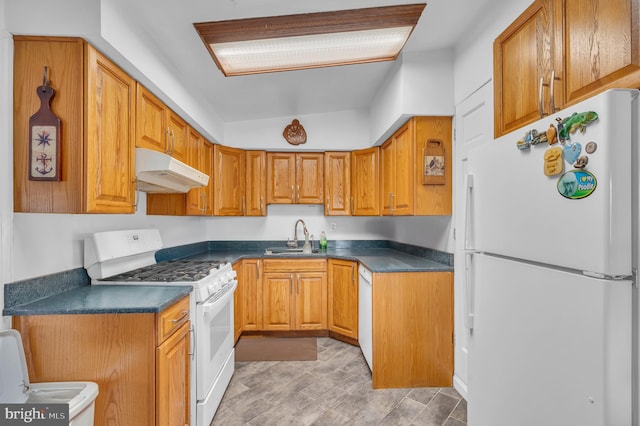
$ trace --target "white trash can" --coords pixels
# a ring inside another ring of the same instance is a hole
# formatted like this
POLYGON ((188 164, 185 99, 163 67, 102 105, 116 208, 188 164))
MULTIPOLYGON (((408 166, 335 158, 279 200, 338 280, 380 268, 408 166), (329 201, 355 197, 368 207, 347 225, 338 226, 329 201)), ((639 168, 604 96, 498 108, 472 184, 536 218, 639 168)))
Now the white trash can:
POLYGON ((95 400, 98 394, 98 385, 93 382, 54 382, 30 383, 28 373, 23 346, 20 335, 17 330, 0 330, 0 358, 2 362, 0 366, 0 403, 23 404, 44 404, 65 403, 69 404, 69 425, 78 426, 92 426, 94 422, 94 414, 95 400))

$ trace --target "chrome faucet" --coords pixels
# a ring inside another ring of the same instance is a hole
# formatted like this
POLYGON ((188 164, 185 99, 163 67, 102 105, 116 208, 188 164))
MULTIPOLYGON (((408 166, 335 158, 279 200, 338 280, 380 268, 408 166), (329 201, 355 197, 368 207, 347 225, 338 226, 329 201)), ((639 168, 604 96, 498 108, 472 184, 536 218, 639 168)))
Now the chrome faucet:
POLYGON ((304 235, 305 237, 305 246, 309 246, 309 233, 305 223, 302 219, 298 219, 295 224, 294 227, 294 235, 293 240, 289 239, 288 238, 287 245, 288 247, 297 248, 298 246, 297 232, 298 224, 302 223, 304 235))

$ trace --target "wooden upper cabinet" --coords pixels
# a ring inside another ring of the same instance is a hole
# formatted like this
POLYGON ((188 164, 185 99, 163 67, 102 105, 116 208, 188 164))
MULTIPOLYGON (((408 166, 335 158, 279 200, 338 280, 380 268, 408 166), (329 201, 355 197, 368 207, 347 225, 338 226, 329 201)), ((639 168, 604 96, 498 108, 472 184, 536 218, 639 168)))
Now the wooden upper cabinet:
POLYGON ((19 212, 64 213, 134 213, 134 154, 133 121, 135 102, 135 83, 128 75, 80 38, 14 36, 14 108, 13 112, 14 198, 14 211, 19 212), (28 179, 29 155, 29 119, 41 106, 35 89, 42 84, 43 68, 48 67, 51 86, 57 92, 50 107, 61 120, 60 158, 61 164, 60 181, 32 181, 28 179))
POLYGON ((214 215, 225 216, 242 216, 244 213, 245 191, 245 151, 240 149, 222 146, 223 145, 214 145, 214 201, 213 203, 214 215))
POLYGON ((188 131, 188 126, 185 121, 168 108, 165 104, 138 82, 136 100, 136 147, 151 149, 164 152, 185 163, 189 162, 188 143, 189 138, 188 131))
POLYGON ((325 163, 324 170, 325 215, 351 215, 351 152, 324 152, 324 159, 325 163))
POLYGON ((324 153, 296 153, 296 203, 303 204, 324 204, 324 199, 323 195, 324 191, 324 153))
POLYGON ((86 55, 85 88, 87 108, 86 112, 85 163, 86 176, 85 205, 87 213, 132 213, 134 200, 133 183, 135 179, 135 152, 134 143, 135 81, 91 46, 86 44, 86 55))
POLYGON ((552 38, 553 8, 550 0, 537 0, 494 41, 494 86, 495 136, 509 132, 542 117, 542 110, 550 111, 549 84, 551 73, 555 66, 553 52, 555 42, 552 38))
POLYGON ((207 186, 203 190, 204 215, 209 216, 213 215, 214 191, 215 187, 214 164, 214 144, 211 143, 205 140, 201 147, 201 157, 202 171, 210 177, 207 186))
POLYGON ((413 205, 414 171, 412 165, 414 157, 414 129, 411 122, 407 122, 388 140, 381 147, 381 172, 382 180, 381 191, 382 215, 413 215, 413 205))
POLYGON ((494 77, 495 137, 502 135, 548 115, 552 115, 558 110, 610 88, 640 86, 640 46, 638 0, 537 0, 494 41, 494 77))
POLYGON ((245 205, 245 216, 266 216, 266 206, 267 180, 265 179, 266 171, 266 151, 259 151, 251 150, 246 152, 245 167, 246 186, 245 189, 246 198, 245 205))
POLYGON ((289 153, 267 152, 267 203, 272 204, 293 204, 295 201, 295 178, 296 174, 295 163, 295 154, 289 153))
MULTIPOLYGON (((556 0, 556 9, 564 5, 562 16, 565 36, 562 44, 563 72, 564 82, 561 86, 563 90, 563 98, 568 104, 582 100, 605 89, 613 87, 624 88, 640 88, 640 18, 638 0, 567 0, 563 2, 556 0)), ((556 25, 558 29, 563 27, 556 25)))
POLYGON ((267 203, 274 204, 323 204, 323 189, 324 170, 323 153, 295 153, 267 152, 267 203))
POLYGON ((376 216, 380 214, 380 201, 379 156, 380 148, 375 147, 351 152, 351 211, 353 216, 376 216))
POLYGON ((399 128, 380 148, 380 168, 381 177, 380 204, 383 215, 452 215, 452 117, 439 117, 417 116, 412 118, 399 128), (441 153, 444 164, 444 182, 424 184, 424 177, 426 149, 429 141, 436 141, 442 149, 441 153))
MULTIPOLYGON (((188 145, 189 158, 187 164, 199 170, 204 171, 204 167, 205 159, 203 155, 205 140, 195 129, 189 129, 188 138, 188 145)), ((204 215, 205 211, 207 187, 192 188, 186 195, 186 215, 204 215)), ((211 173, 207 173, 211 183, 212 179, 211 173)))

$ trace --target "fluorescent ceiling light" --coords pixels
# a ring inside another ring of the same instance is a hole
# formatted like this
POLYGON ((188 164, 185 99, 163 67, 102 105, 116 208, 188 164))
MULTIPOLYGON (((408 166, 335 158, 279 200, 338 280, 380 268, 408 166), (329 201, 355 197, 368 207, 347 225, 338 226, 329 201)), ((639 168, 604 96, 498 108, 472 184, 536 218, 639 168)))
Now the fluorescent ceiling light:
POLYGON ((219 68, 227 76, 312 68, 391 60, 396 59, 420 17, 425 4, 417 4, 308 14, 200 23, 193 24, 219 68))

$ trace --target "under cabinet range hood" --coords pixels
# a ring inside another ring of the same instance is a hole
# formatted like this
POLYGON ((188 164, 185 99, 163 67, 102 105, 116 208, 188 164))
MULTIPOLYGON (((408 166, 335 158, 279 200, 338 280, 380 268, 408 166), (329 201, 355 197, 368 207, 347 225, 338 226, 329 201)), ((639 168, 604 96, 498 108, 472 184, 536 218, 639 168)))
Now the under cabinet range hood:
POLYGON ((185 164, 166 154, 161 152, 143 148, 136 148, 136 168, 137 188, 141 191, 149 193, 186 193, 191 189, 206 186, 209 180, 209 176, 185 164))

